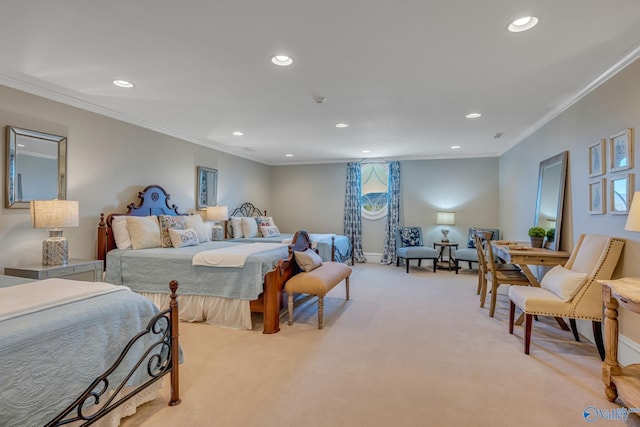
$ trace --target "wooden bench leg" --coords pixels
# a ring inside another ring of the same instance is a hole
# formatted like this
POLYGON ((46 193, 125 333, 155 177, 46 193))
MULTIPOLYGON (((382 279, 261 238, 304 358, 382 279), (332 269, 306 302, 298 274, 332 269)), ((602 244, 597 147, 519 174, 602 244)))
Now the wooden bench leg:
POLYGON ((288 296, 288 324, 291 325, 293 324, 293 293, 289 293, 288 296))
POLYGON ((345 279, 346 295, 346 300, 349 300, 350 297, 349 292, 349 282, 350 278, 348 275, 345 279))
POLYGON ((325 299, 321 296, 319 296, 318 299, 318 329, 323 329, 323 315, 324 303, 323 299, 325 299))

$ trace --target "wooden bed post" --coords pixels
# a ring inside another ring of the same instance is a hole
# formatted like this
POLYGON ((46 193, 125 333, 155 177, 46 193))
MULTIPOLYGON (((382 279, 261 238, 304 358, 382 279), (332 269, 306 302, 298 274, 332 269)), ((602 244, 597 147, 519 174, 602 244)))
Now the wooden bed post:
POLYGON ((176 280, 172 280, 169 285, 171 291, 170 298, 171 337, 171 356, 172 360, 171 379, 171 399, 168 405, 171 406, 175 406, 181 403, 181 400, 179 396, 179 354, 180 350, 179 343, 179 314, 177 297, 176 292, 178 288, 178 283, 176 280))
POLYGON ((263 304, 263 320, 264 324, 263 333, 268 334, 276 333, 280 331, 279 322, 280 304, 282 296, 282 290, 284 283, 282 279, 283 276, 280 267, 282 260, 281 259, 275 269, 265 275, 264 283, 263 304))
POLYGON ((98 227, 97 246, 97 255, 98 259, 104 261, 106 260, 107 238, 107 228, 105 220, 104 213, 100 213, 100 219, 98 227))
POLYGON ((335 254, 336 249, 335 244, 335 237, 336 236, 332 235, 331 240, 331 261, 336 261, 335 254))

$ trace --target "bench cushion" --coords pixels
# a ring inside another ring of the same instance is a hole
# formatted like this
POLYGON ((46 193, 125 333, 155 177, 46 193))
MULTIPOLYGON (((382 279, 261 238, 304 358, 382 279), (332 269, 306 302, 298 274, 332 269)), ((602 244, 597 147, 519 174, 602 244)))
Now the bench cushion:
POLYGON ((295 275, 286 282, 285 289, 287 293, 300 293, 311 294, 319 296, 323 296, 344 279, 350 275, 352 268, 342 263, 328 261, 323 263, 322 265, 309 272, 301 272, 295 275))

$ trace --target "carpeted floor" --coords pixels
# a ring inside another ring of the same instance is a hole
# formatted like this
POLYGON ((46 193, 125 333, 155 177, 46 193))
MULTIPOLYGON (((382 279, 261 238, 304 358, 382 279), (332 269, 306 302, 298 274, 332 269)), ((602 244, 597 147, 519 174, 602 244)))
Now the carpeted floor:
POLYGON ((531 355, 523 354, 522 327, 517 327, 514 335, 508 335, 508 303, 505 286, 500 292, 495 318, 488 318, 488 308, 479 308, 475 271, 463 270, 458 276, 452 272, 413 268, 407 275, 403 268, 367 264, 355 266, 351 281, 351 301, 345 301, 344 283, 337 286, 325 299, 325 329, 317 330, 316 299, 308 299, 297 307, 293 326, 287 326, 285 314, 281 319, 281 332, 273 335, 262 335, 258 318, 253 331, 227 330, 203 324, 181 324, 181 337, 185 361, 180 367, 182 404, 175 407, 167 407, 169 393, 167 380, 161 397, 139 408, 136 414, 123 421, 122 426, 276 426, 280 427, 317 426, 538 426, 640 425, 639 418, 634 414, 626 421, 602 419, 608 415, 617 415, 620 405, 607 402, 600 377, 601 363, 594 344, 574 341, 571 332, 561 331, 553 319, 541 319, 533 325, 531 355), (586 408, 602 411, 595 421, 587 422, 583 415, 586 408))

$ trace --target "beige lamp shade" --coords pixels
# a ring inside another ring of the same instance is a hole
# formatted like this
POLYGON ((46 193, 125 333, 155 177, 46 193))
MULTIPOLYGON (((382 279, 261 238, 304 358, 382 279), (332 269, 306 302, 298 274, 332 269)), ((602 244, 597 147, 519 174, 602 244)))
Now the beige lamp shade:
POLYGON ((228 221, 228 206, 211 206, 206 208, 206 216, 207 220, 212 221, 228 221))
POLYGON ((455 213, 453 212, 443 212, 439 211, 437 212, 436 223, 438 225, 455 225, 455 213))
POLYGON ((30 202, 30 211, 33 228, 44 228, 53 229, 69 227, 79 227, 79 202, 66 200, 35 200, 30 202))
POLYGON ((640 192, 635 192, 632 201, 631 206, 629 210, 627 220, 625 226, 625 230, 640 232, 640 192))

